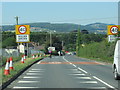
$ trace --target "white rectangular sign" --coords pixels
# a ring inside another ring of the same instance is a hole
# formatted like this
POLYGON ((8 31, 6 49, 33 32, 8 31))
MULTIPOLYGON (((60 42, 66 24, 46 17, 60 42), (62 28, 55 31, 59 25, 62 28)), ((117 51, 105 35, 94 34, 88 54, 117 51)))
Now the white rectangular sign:
POLYGON ((16 42, 30 42, 29 35, 16 35, 16 42))
POLYGON ((51 51, 55 51, 55 47, 48 47, 48 50, 51 51))

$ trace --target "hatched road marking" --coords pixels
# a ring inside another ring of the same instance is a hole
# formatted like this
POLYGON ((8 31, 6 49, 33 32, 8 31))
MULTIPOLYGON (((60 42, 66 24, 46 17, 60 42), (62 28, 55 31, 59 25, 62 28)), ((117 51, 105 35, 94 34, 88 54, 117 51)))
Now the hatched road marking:
POLYGON ((46 70, 44 69, 30 69, 33 70, 46 70))
POLYGON ((95 76, 92 77, 94 78, 101 82, 107 86, 111 88, 115 88, 114 89, 116 88, 112 86, 100 79, 95 76))
POLYGON ((82 81, 78 83, 85 83, 88 84, 86 83, 94 84, 99 82, 96 81, 82 81))
POLYGON ((85 74, 68 74, 71 75, 76 75, 85 76, 85 74))
POLYGON ((43 71, 27 71, 30 72, 45 72, 43 71))
POLYGON ((36 73, 26 73, 26 75, 42 75, 44 74, 36 73))
POLYGON ((32 89, 37 88, 41 88, 39 87, 22 87, 16 86, 12 88, 17 89, 25 89, 28 88, 26 89, 30 88, 28 89, 34 88, 32 89))
POLYGON ((38 83, 40 81, 18 81, 18 83, 38 83))
POLYGON ((25 76, 25 77, 22 78, 43 78, 41 77, 34 77, 25 76))
POLYGON ((91 79, 91 77, 76 77, 74 78, 81 79, 91 79))

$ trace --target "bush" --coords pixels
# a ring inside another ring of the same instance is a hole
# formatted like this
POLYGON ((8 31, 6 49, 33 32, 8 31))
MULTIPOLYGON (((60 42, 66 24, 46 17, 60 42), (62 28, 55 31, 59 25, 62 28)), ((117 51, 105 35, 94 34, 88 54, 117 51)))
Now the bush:
POLYGON ((87 44, 83 47, 80 48, 79 53, 80 58, 81 57, 90 58, 98 60, 100 60, 108 62, 112 62, 113 61, 114 53, 115 42, 111 43, 109 43, 104 40, 104 41, 97 43, 99 42, 95 42, 88 44, 87 44))

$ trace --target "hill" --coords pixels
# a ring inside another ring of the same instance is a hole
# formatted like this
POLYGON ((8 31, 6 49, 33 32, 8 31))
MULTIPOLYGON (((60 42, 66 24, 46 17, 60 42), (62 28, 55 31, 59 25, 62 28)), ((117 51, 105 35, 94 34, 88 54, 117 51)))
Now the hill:
MULTIPOLYGON (((94 23, 86 25, 81 25, 69 23, 46 23, 48 22, 44 23, 41 22, 37 23, 25 23, 26 25, 30 25, 31 29, 31 31, 42 31, 49 30, 53 30, 57 32, 70 32, 76 30, 78 30, 79 27, 81 30, 85 29, 89 31, 90 32, 95 32, 100 33, 101 31, 105 33, 106 29, 107 31, 107 25, 109 24, 101 23, 94 23)), ((15 30, 15 26, 13 25, 5 25, 3 26, 2 27, 2 31, 11 31, 15 30)))

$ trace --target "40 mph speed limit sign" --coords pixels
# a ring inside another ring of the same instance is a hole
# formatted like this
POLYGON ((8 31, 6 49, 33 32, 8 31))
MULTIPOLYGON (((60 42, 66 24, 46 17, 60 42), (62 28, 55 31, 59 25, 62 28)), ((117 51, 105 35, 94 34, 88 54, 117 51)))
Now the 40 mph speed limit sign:
POLYGON ((108 35, 114 35, 118 34, 118 30, 119 32, 120 30, 119 26, 120 27, 119 25, 108 25, 108 35))
POLYGON ((16 32, 17 36, 19 34, 30 34, 30 26, 28 25, 16 25, 16 32))
POLYGON ((16 25, 16 42, 19 43, 26 43, 30 42, 30 25, 16 25))

